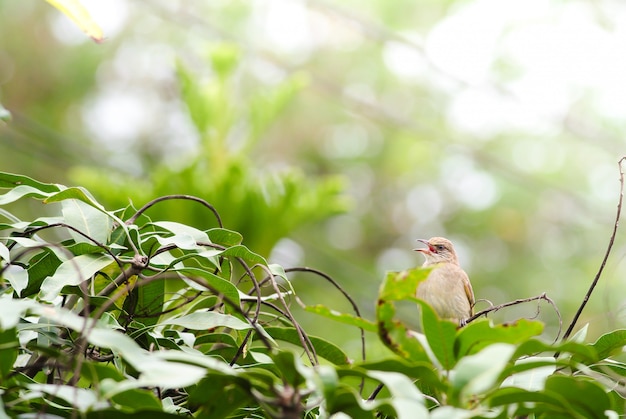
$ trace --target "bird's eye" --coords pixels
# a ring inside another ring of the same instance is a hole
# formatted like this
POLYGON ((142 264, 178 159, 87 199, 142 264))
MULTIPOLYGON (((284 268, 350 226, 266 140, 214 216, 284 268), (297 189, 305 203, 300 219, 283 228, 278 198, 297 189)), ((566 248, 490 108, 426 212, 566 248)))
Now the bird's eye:
POLYGON ((441 251, 445 250, 445 246, 440 244, 439 245, 435 245, 435 248, 438 250, 436 251, 441 251))

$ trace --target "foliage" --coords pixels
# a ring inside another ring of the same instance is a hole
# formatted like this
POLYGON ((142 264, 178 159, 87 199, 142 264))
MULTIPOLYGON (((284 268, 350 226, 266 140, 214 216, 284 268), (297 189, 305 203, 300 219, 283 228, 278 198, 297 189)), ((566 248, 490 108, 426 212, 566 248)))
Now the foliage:
MULTIPOLYGON (((178 76, 182 99, 200 139, 199 151, 185 159, 180 166, 166 162, 153 165, 148 176, 139 180, 129 176, 118 176, 114 189, 101 181, 109 173, 90 167, 74 168, 72 177, 89 188, 97 196, 110 205, 119 206, 126 205, 129 196, 136 200, 148 200, 155 196, 174 194, 185 194, 202 197, 216 206, 230 227, 245 234, 247 244, 262 254, 269 254, 275 243, 298 227, 345 211, 349 204, 342 194, 345 183, 342 176, 308 177, 298 167, 286 167, 263 174, 252 157, 254 148, 298 92, 307 85, 307 77, 297 74, 264 91, 238 98, 236 83, 240 57, 238 47, 226 44, 219 44, 210 49, 208 61, 212 74, 206 78, 195 74, 182 63, 178 63, 178 76)), ((154 216, 168 218, 185 223, 196 223, 204 218, 203 208, 197 206, 161 205, 151 212, 154 216)))
POLYGON ((191 415, 204 418, 236 417, 325 418, 340 413, 353 417, 503 418, 512 416, 559 417, 614 417, 625 414, 623 384, 626 364, 620 355, 626 342, 626 330, 611 331, 592 343, 585 343, 584 329, 570 341, 551 345, 538 338, 543 329, 541 322, 523 319, 507 324, 493 325, 487 320, 473 322, 461 329, 438 318, 430 307, 414 297, 415 288, 429 272, 422 268, 387 274, 379 292, 375 323, 319 305, 309 311, 373 332, 394 352, 379 361, 351 361, 339 346, 321 337, 308 336, 291 313, 289 302, 298 294, 288 276, 289 269, 267 263, 262 256, 243 244, 240 233, 224 228, 212 205, 195 197, 216 225, 204 230, 168 220, 153 220, 145 214, 148 207, 162 205, 163 199, 155 200, 138 210, 131 207, 109 212, 84 188, 42 183, 24 176, 0 173, 0 205, 7 206, 19 200, 39 200, 59 208, 58 214, 24 221, 3 208, 1 229, 2 289, 0 308, 0 415, 23 418, 34 412, 60 417, 174 417, 191 415), (422 333, 410 330, 398 315, 397 304, 405 300, 421 306, 422 333))

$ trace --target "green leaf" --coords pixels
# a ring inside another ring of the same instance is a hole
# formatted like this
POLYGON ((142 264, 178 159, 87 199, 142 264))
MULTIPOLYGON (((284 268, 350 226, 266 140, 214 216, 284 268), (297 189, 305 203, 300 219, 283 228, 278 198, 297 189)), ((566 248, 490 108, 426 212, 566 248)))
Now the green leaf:
POLYGON ((507 373, 514 373, 505 379, 502 386, 512 386, 531 391, 535 391, 544 390, 545 380, 556 371, 557 363, 553 356, 542 357, 534 356, 532 357, 517 359, 513 367, 507 373))
POLYGON ((26 176, 8 173, 4 172, 0 172, 0 188, 12 188, 20 186, 28 186, 33 188, 43 194, 50 194, 61 191, 60 185, 42 183, 31 178, 26 176))
MULTIPOLYGON (((334 344, 322 338, 313 336, 308 336, 315 349, 316 354, 320 357, 325 359, 336 365, 348 365, 350 360, 343 350, 334 344)), ((298 346, 301 346, 300 338, 295 328, 266 327, 265 330, 273 339, 288 342, 298 346)))
MULTIPOLYGON (((65 223, 75 228, 98 242, 103 244, 107 243, 111 231, 112 225, 110 217, 106 214, 90 205, 82 201, 75 199, 67 199, 62 202, 62 212, 65 219, 65 223)), ((93 242, 87 238, 71 230, 68 231, 76 243, 87 243, 92 244, 93 242)))
POLYGON ((84 254, 75 257, 62 263, 53 275, 45 279, 42 284, 40 293, 43 300, 47 301, 51 301, 58 296, 64 286, 76 286, 91 277, 98 271, 110 264, 113 260, 111 256, 105 254, 101 255, 84 254))
POLYGON ((146 326, 150 326, 154 325, 158 322, 159 318, 158 314, 162 312, 165 299, 165 281, 161 280, 153 281, 135 288, 134 291, 137 298, 136 304, 134 308, 134 319, 146 326))
POLYGON ((394 301, 406 300, 418 303, 419 300, 415 297, 415 292, 419 283, 427 278, 430 269, 417 268, 400 272, 388 272, 379 292, 376 314, 379 336, 384 344, 396 353, 404 358, 414 361, 430 361, 427 353, 415 334, 409 330, 403 322, 395 319, 396 311, 394 301))
POLYGON ((457 357, 461 357, 467 354, 477 353, 485 347, 493 343, 505 343, 518 344, 526 341, 531 337, 540 335, 543 330, 543 323, 525 319, 520 319, 512 323, 492 325, 490 321, 476 321, 467 325, 459 331, 455 345, 455 352, 457 357))
POLYGON ((11 261, 10 252, 8 248, 7 248, 5 244, 0 242, 0 258, 7 262, 9 262, 11 261))
POLYGON ((618 353, 621 353, 626 345, 626 329, 620 329, 609 332, 603 335, 594 342, 591 346, 597 351, 599 360, 607 358, 618 353))
POLYGON ((159 324, 164 325, 176 325, 195 330, 206 330, 218 327, 226 327, 238 330, 246 330, 252 328, 252 326, 233 316, 210 311, 206 311, 202 312, 198 311, 193 313, 163 321, 159 324))
POLYGON ((0 330, 0 383, 4 384, 5 378, 8 377, 12 370, 18 355, 19 343, 16 328, 8 328, 4 330, 0 330))
POLYGON ((553 354, 557 352, 561 353, 560 359, 564 358, 564 354, 572 354, 574 359, 580 359, 587 363, 593 363, 599 360, 597 353, 594 348, 590 345, 569 341, 556 345, 551 345, 536 339, 532 339, 521 343, 515 353, 514 358, 517 359, 526 356, 531 356, 546 352, 550 352, 553 354))
POLYGON ((450 321, 440 319, 429 304, 423 301, 418 301, 421 307, 422 319, 422 327, 430 348, 437 359, 445 370, 451 370, 454 366, 456 362, 456 358, 454 352, 454 347, 457 325, 450 321))
POLYGON ((603 388, 595 382, 582 377, 577 377, 561 375, 554 375, 547 379, 545 387, 546 391, 550 391, 561 395, 579 412, 588 418, 606 418, 604 412, 611 409, 610 399, 603 388))
MULTIPOLYGON (((22 298, 30 296, 39 292, 41 285, 45 278, 51 275, 55 272, 62 262, 54 251, 49 249, 45 249, 29 260, 28 273, 28 286, 22 291, 20 295, 22 298)), ((63 260, 66 259, 64 255, 63 260)))
POLYGON ((498 343, 490 345, 474 355, 468 355, 460 359, 451 377, 451 383, 455 393, 459 395, 462 401, 474 396, 482 394, 493 389, 498 382, 500 376, 510 360, 515 350, 515 346, 503 343, 498 343))
POLYGON ((197 229, 193 227, 183 224, 175 222, 165 221, 159 221, 150 223, 146 225, 153 225, 170 232, 177 236, 184 236, 189 237, 195 242, 201 242, 210 243, 208 235, 203 231, 197 229))
MULTIPOLYGON (((521 406, 533 403, 532 413, 540 417, 550 418, 554 417, 585 418, 585 416, 580 413, 563 397, 558 392, 544 391, 540 392, 532 391, 511 387, 506 387, 497 390, 489 396, 489 402, 491 406, 507 406, 510 413, 515 405, 521 406)), ((511 416, 517 416, 516 413, 511 416)))
POLYGON ((401 373, 377 371, 369 371, 367 375, 383 383, 391 395, 389 402, 394 409, 398 419, 403 418, 410 419, 424 417, 428 417, 428 412, 424 404, 424 398, 422 394, 408 377, 401 373))
POLYGON ((371 332, 378 332, 377 324, 366 319, 345 313, 341 313, 331 309, 323 305, 319 304, 318 305, 308 306, 304 307, 306 311, 320 315, 348 325, 355 326, 371 332))
POLYGON ((0 195, 0 205, 5 205, 16 201, 22 198, 27 197, 34 197, 38 199, 43 199, 49 196, 49 193, 45 193, 38 189, 32 186, 26 185, 19 185, 4 194, 0 195))
MULTIPOLYGON (((197 277, 205 281, 211 287, 210 290, 214 290, 222 294, 232 302, 239 306, 240 300, 239 290, 230 282, 221 277, 203 269, 188 267, 183 267, 181 268, 175 268, 171 270, 189 278, 197 277)), ((198 284, 199 289, 207 289, 200 284, 198 284)), ((229 304, 226 309, 232 309, 229 304)), ((193 281, 188 278, 189 283, 193 281)))
POLYGON ((98 395, 94 391, 73 386, 52 384, 43 384, 35 383, 26 385, 29 392, 36 394, 43 393, 55 398, 59 398, 65 401, 77 411, 84 412, 92 408, 95 408, 98 402, 98 395))
POLYGON ((128 230, 128 226, 112 212, 107 212, 103 206, 95 200, 95 198, 85 189, 81 187, 71 187, 49 195, 43 202, 46 203, 60 202, 69 199, 75 199, 83 202, 102 212, 112 219, 115 222, 129 235, 128 230))
POLYGON ((190 391, 189 396, 189 404, 192 409, 199 409, 199 417, 220 419, 228 417, 232 412, 253 398, 250 393, 251 383, 240 377, 213 373, 209 373, 203 380, 190 391))
POLYGON ((225 257, 240 258, 249 264, 253 265, 255 264, 259 264, 267 266, 267 261, 261 256, 251 251, 246 247, 242 245, 236 245, 223 250, 212 249, 199 253, 206 257, 223 256, 225 257))
POLYGON ((225 247, 230 247, 236 245, 241 244, 243 238, 241 234, 235 231, 219 228, 215 228, 209 230, 206 232, 210 240, 210 242, 221 245, 225 247))
POLYGON ((23 267, 16 265, 9 265, 3 270, 2 277, 7 280, 8 280, 16 294, 20 295, 21 291, 27 287, 28 283, 28 272, 23 267))
POLYGON ((149 409, 154 410, 155 412, 162 409, 162 404, 152 391, 143 389, 132 389, 124 391, 106 397, 125 410, 134 411, 149 409))
MULTIPOLYGON (((396 372, 401 373, 415 380, 421 386, 442 390, 446 390, 447 386, 440 378, 432 364, 428 362, 410 362, 402 359, 390 358, 377 361, 355 364, 350 370, 360 369, 396 372)), ((339 369, 339 374, 343 377, 345 372, 339 369)))
POLYGON ((415 296, 417 287, 421 281, 426 280, 432 269, 430 268, 425 268, 419 267, 413 269, 397 272, 388 272, 382 285, 379 294, 379 299, 387 301, 394 301, 405 300, 418 301, 415 296))

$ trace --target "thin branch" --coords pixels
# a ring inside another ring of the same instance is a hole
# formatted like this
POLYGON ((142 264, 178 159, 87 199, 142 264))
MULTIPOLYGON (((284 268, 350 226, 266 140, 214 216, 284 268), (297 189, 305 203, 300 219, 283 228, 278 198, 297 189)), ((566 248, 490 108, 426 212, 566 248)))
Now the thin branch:
POLYGON ((189 200, 197 202, 201 204, 210 210, 214 215, 217 221, 220 228, 224 228, 222 222, 218 212, 213 206, 206 201, 200 198, 190 195, 177 194, 173 195, 168 195, 164 196, 154 199, 147 203, 142 207, 130 218, 126 222, 127 225, 134 224, 138 217, 142 215, 145 211, 154 205, 160 202, 167 200, 180 199, 185 200, 189 200))
POLYGON ((560 334, 562 329, 562 318, 560 312, 557 307, 553 300, 547 296, 545 292, 537 296, 521 299, 516 300, 489 307, 488 308, 474 314, 474 315, 467 319, 465 324, 468 324, 473 321, 492 312, 495 312, 507 307, 525 303, 533 301, 543 300, 548 302, 554 309, 559 319, 559 330, 557 335, 556 340, 560 334))
POLYGON ((626 155, 618 161, 620 186, 620 191, 615 220, 612 233, 610 237, 609 243, 600 267, 583 300, 575 315, 563 336, 562 341, 567 340, 571 334, 578 320, 601 276, 604 269, 613 246, 619 224, 623 200, 624 190, 624 173, 622 165, 626 159, 626 155))

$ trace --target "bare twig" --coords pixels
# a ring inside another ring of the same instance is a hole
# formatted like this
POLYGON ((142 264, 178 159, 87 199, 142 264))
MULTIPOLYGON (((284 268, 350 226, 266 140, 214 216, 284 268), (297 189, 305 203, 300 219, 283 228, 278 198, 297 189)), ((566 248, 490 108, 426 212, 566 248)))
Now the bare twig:
POLYGON ((593 291, 597 284, 604 269, 613 246, 619 224, 619 218, 620 220, 624 191, 624 173, 622 165, 626 159, 626 155, 618 161, 620 186, 620 191, 615 220, 607 249, 599 269, 574 317, 563 336, 562 341, 567 340, 571 334, 593 291))
POLYGON ((476 313, 468 319, 466 321, 466 325, 482 316, 485 316, 491 312, 495 312, 507 307, 525 303, 533 301, 537 301, 542 300, 547 301, 554 309, 558 317, 559 321, 559 329, 555 341, 557 340, 561 333, 562 329, 562 317, 558 308, 552 299, 547 296, 545 292, 537 296, 521 299, 517 299, 513 301, 508 302, 497 305, 492 305, 486 309, 480 311, 476 313))

